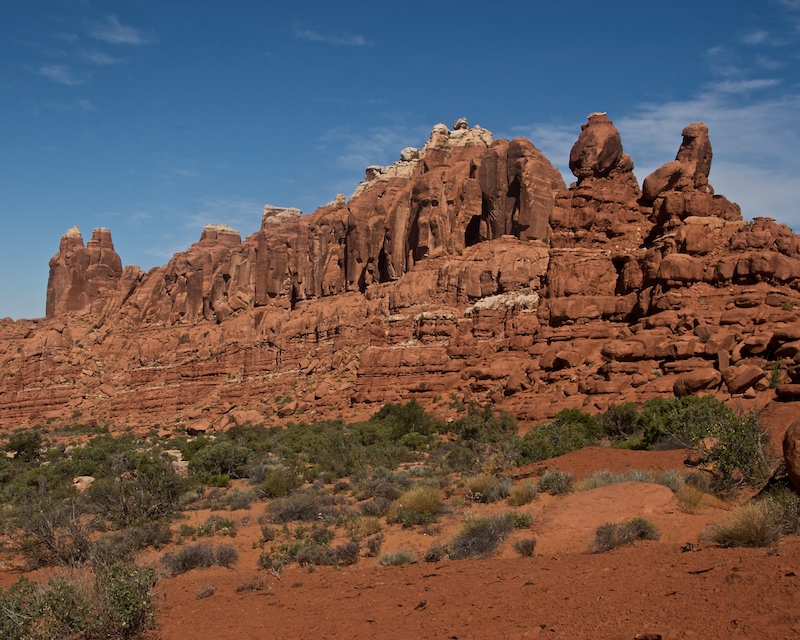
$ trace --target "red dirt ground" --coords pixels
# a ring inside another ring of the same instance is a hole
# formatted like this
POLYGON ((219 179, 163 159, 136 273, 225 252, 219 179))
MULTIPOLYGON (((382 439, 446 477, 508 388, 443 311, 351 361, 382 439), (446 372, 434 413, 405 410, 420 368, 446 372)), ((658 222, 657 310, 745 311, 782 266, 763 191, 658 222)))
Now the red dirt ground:
MULTIPOLYGON (((214 567, 159 580, 159 637, 168 640, 316 638, 447 639, 509 638, 632 639, 642 633, 666 639, 710 638, 777 639, 800 638, 800 538, 785 537, 775 549, 719 549, 703 538, 703 531, 722 521, 735 506, 706 496, 694 514, 685 513, 670 490, 660 485, 628 482, 560 497, 543 495, 519 510, 534 517, 531 531, 516 532, 493 557, 483 560, 421 562, 422 553, 436 541, 449 539, 467 512, 484 513, 507 509, 507 505, 464 505, 445 517, 432 535, 385 526, 383 552, 405 547, 418 551, 419 563, 400 567, 379 567, 376 558, 362 558, 354 567, 305 569, 292 564, 278 577, 257 568, 259 527, 256 521, 264 505, 224 514, 240 523, 236 538, 216 536, 212 543, 235 543, 241 557, 233 569, 214 567), (596 555, 585 552, 598 524, 640 515, 650 518, 660 527, 662 539, 596 555), (522 558, 512 549, 512 540, 533 535, 538 539, 535 557, 522 558), (266 582, 267 589, 237 593, 236 588, 259 577, 266 582), (200 600, 195 595, 205 585, 214 585, 214 594, 200 600)), ((646 452, 590 448, 520 470, 518 477, 537 475, 547 467, 572 471, 580 479, 597 470, 684 469, 682 451, 646 452)), ((786 426, 800 415, 800 404, 772 404, 761 414, 778 444, 786 426)), ((17 573, 0 568, 0 587, 12 583, 17 573)), ((205 521, 209 511, 192 513, 189 525, 205 521)), ((155 563, 160 553, 145 559, 155 563)))

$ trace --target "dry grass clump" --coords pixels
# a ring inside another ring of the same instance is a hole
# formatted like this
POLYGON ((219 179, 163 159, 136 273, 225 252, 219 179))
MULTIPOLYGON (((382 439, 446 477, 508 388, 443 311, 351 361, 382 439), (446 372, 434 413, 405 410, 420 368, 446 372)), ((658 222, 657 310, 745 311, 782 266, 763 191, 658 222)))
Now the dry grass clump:
POLYGON ((436 521, 442 510, 442 499, 438 489, 429 485, 419 485, 400 495, 387 516, 387 523, 399 523, 406 527, 431 523, 436 521))
POLYGON ((618 547, 628 545, 638 540, 659 540, 660 533, 654 522, 642 517, 636 517, 621 523, 607 523, 599 526, 596 531, 595 538, 589 548, 589 553, 604 553, 618 547))
POLYGON ((769 547, 775 545, 780 539, 783 533, 782 510, 775 502, 766 499, 746 503, 734 511, 723 524, 716 527, 711 536, 711 540, 723 547, 769 547))
POLYGON ((509 478, 500 477, 487 473, 483 473, 478 475, 467 478, 465 482, 465 495, 467 499, 475 502, 490 503, 495 502, 508 497, 512 486, 512 482, 509 478))
POLYGON ((380 557, 379 564, 382 566, 398 566, 416 563, 416 554, 413 550, 407 549, 399 549, 394 551, 385 553, 380 557))
POLYGON ((509 505, 517 507, 531 503, 537 497, 538 491, 535 483, 530 481, 525 481, 515 485, 511 488, 508 499, 509 505))
POLYGON ((683 511, 688 514, 694 514, 698 512, 704 495, 703 491, 694 486, 689 485, 685 485, 676 495, 680 506, 683 511))

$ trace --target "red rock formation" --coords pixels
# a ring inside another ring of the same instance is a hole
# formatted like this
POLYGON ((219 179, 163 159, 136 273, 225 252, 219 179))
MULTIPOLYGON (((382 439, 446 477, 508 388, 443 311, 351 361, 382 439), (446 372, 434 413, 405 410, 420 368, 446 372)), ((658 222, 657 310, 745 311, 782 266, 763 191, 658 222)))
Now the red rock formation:
POLYGON ((596 411, 621 402, 671 394, 708 393, 771 397, 770 384, 788 399, 800 394, 800 237, 765 217, 743 223, 737 206, 716 194, 708 183, 712 151, 705 125, 689 125, 675 160, 655 171, 640 190, 618 132, 605 114, 591 114, 571 152, 570 166, 578 181, 567 189, 556 170, 527 139, 493 140, 490 132, 458 120, 453 130, 437 124, 423 149, 404 149, 399 161, 388 167, 370 167, 350 201, 340 197, 306 217, 297 210, 266 206, 259 231, 246 239, 225 226, 208 226, 197 243, 149 273, 121 265, 107 230, 97 230, 85 248, 76 228, 67 233, 51 263, 46 320, 0 324, 0 424, 72 417, 129 424, 179 423, 196 432, 254 420, 371 413, 377 403, 417 398, 445 410, 450 400, 492 400, 527 422, 542 419, 570 406, 596 411))

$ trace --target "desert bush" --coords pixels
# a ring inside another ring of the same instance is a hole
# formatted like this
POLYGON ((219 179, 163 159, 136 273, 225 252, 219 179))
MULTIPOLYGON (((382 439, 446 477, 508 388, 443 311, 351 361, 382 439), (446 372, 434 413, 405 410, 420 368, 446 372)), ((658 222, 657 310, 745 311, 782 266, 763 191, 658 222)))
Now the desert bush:
POLYGON ((783 530, 781 509, 769 500, 757 500, 743 504, 730 515, 723 524, 717 526, 711 534, 711 540, 722 547, 767 547, 772 546, 778 542, 782 535, 783 530))
POLYGON ((684 483, 689 486, 694 487, 705 493, 710 493, 712 489, 712 485, 711 478, 707 474, 700 471, 691 470, 684 477, 684 483))
POLYGON ((199 449, 189 460, 189 471, 205 478, 213 476, 227 476, 231 478, 239 478, 244 477, 246 472, 251 450, 243 446, 238 445, 230 441, 219 441, 199 449))
POLYGON ((212 596, 216 591, 216 586, 209 584, 201 585, 197 590, 195 594, 195 599, 203 599, 212 596))
POLYGON ((87 495, 93 506, 98 509, 101 515, 120 527, 126 527, 135 523, 156 520, 172 516, 177 509, 185 485, 167 458, 156 455, 134 454, 117 456, 110 464, 114 475, 98 479, 90 488, 87 495))
POLYGON ((537 497, 538 491, 536 484, 530 481, 524 481, 513 486, 510 491, 508 499, 509 504, 516 507, 522 506, 530 503, 537 497))
POLYGON ((450 551, 448 545, 436 542, 428 548, 423 556, 423 560, 426 562, 439 562, 448 558, 450 551))
POLYGON ((215 547, 213 551, 214 563, 222 567, 229 568, 238 561, 239 557, 238 552, 234 546, 230 544, 220 544, 215 547))
POLYGON ((428 485, 419 485, 401 494, 393 507, 393 513, 387 516, 387 521, 398 522, 406 527, 431 523, 436 521, 442 509, 440 490, 428 485))
POLYGON ((141 637, 155 625, 155 597, 153 590, 156 581, 154 569, 129 565, 110 565, 94 573, 60 574, 53 576, 46 585, 33 582, 23 577, 7 589, 0 591, 0 636, 5 640, 38 640, 65 639, 98 640, 109 638, 128 640, 141 637))
POLYGON ((416 562, 416 554, 413 550, 405 549, 399 549, 394 551, 385 553, 380 557, 379 564, 382 566, 399 566, 407 564, 412 564, 416 562))
POLYGON ((620 523, 606 523, 597 528, 594 539, 589 548, 590 553, 604 553, 618 547, 631 544, 638 540, 658 540, 660 536, 658 529, 651 521, 641 517, 637 517, 620 523))
POLYGON ((380 532, 369 537, 365 541, 365 545, 367 549, 367 554, 371 557, 375 557, 379 555, 382 547, 384 537, 380 532))
POLYGON ((534 555, 537 542, 536 538, 531 537, 529 538, 525 538, 518 540, 513 543, 514 550, 521 556, 526 557, 530 557, 534 555))
POLYGON ((661 473, 654 477, 654 481, 657 483, 667 487, 677 495, 685 486, 685 481, 683 475, 676 469, 669 469, 661 472, 661 473))
POLYGON ((552 458, 589 446, 596 444, 597 440, 602 434, 602 430, 595 418, 576 409, 566 409, 559 412, 550 423, 543 423, 530 429, 522 438, 519 448, 517 462, 521 465, 552 458))
POLYGON ((99 599, 103 607, 103 617, 107 631, 106 637, 116 637, 127 639, 140 637, 155 625, 155 607, 156 597, 153 590, 156 583, 156 574, 154 568, 131 565, 115 564, 103 568, 96 573, 96 582, 99 599))
POLYGON ((690 485, 686 485, 676 493, 677 498, 682 510, 686 513, 691 514, 697 513, 702 502, 703 497, 705 494, 699 489, 690 485))
POLYGON ((284 497, 290 494, 303 485, 303 479, 295 472, 284 466, 276 466, 265 466, 262 471, 258 473, 259 481, 256 487, 256 492, 261 496, 265 498, 275 498, 284 497))
POLYGON ((256 592, 271 589, 263 576, 256 576, 256 577, 243 583, 236 588, 236 593, 256 592))
POLYGON ((26 429, 17 431, 10 436, 5 446, 5 451, 9 452, 12 458, 26 463, 35 462, 40 460, 44 442, 42 434, 37 430, 30 430, 26 429))
POLYGON ((336 512, 335 503, 331 496, 327 496, 316 490, 310 489, 296 492, 283 498, 276 498, 267 505, 267 512, 272 522, 281 523, 293 521, 316 521, 320 519, 333 516, 336 512))
POLYGON ((630 402, 612 407, 599 417, 598 421, 604 435, 613 443, 625 441, 630 439, 641 433, 642 430, 639 418, 639 411, 636 404, 630 402))
POLYGON ((510 512, 485 517, 467 516, 459 531, 450 543, 450 558, 455 560, 485 557, 493 553, 514 529, 530 526, 531 521, 530 516, 524 516, 510 512))
POLYGON ((786 534, 795 534, 800 533, 800 496, 791 487, 787 482, 774 485, 768 488, 766 492, 766 499, 778 508, 781 516, 782 533, 786 534))
POLYGON ((210 536, 216 533, 221 533, 235 538, 237 531, 237 524, 232 520, 212 513, 205 522, 197 526, 196 533, 199 536, 210 536))
POLYGON ((243 491, 239 489, 234 489, 220 499, 222 504, 226 506, 232 511, 245 509, 249 509, 250 506, 255 497, 253 491, 243 491))
POLYGON ((199 543, 185 546, 174 552, 165 553, 161 558, 161 562, 173 576, 178 575, 197 568, 203 568, 213 566, 215 562, 214 550, 211 545, 204 543, 199 543))
POLYGON ((490 503, 495 502, 508 497, 513 482, 509 478, 499 477, 487 473, 483 473, 478 475, 467 478, 465 482, 465 495, 467 499, 475 502, 490 503))
POLYGON ((555 495, 560 495, 568 493, 573 489, 574 477, 570 472, 558 470, 548 470, 543 473, 539 480, 538 485, 538 490, 555 495))
POLYGON ((51 565, 76 566, 84 563, 90 559, 91 543, 90 538, 91 520, 87 520, 79 503, 74 499, 67 502, 57 501, 45 496, 33 495, 29 501, 13 509, 10 534, 27 563, 32 568, 51 565))

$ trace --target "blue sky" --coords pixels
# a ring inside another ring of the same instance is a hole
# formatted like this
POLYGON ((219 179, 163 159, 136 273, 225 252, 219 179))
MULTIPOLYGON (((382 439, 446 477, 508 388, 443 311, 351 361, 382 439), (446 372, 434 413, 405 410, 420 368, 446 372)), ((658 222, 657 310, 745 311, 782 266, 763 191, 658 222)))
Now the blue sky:
POLYGON ((197 240, 205 223, 226 223, 247 235, 258 229, 263 204, 300 207, 305 213, 355 189, 368 164, 391 164, 404 146, 423 146, 433 125, 464 116, 501 137, 527 136, 565 173, 570 148, 589 112, 605 110, 621 131, 624 149, 633 157, 640 182, 652 169, 674 158, 686 123, 707 122, 715 155, 710 180, 715 189, 741 205, 746 218, 768 214, 800 231, 797 191, 800 186, 800 0, 631 2, 551 2, 508 0, 502 3, 439 0, 374 3, 339 1, 76 0, 2 0, 0 13, 0 216, 4 225, 0 240, 0 317, 43 316, 49 260, 67 228, 78 225, 87 241, 94 227, 109 227, 123 262, 151 269, 197 240))

